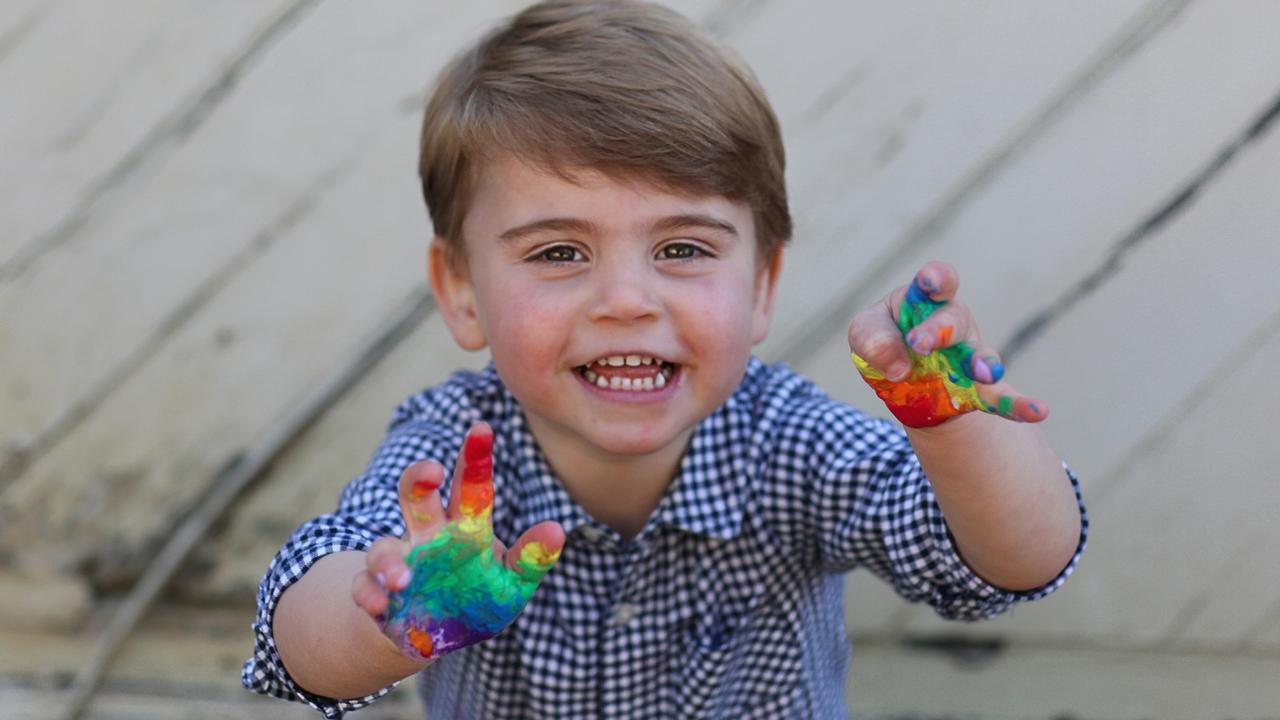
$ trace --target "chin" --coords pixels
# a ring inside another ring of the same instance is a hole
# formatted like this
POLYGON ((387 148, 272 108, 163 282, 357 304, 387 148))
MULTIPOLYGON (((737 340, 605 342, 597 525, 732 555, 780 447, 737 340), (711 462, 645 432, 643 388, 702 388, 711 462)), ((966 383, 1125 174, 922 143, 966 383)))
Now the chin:
POLYGON ((588 437, 593 444, 611 454, 618 455, 646 455, 658 452, 668 448, 670 444, 677 441, 679 433, 663 432, 637 432, 633 429, 622 429, 615 433, 592 433, 588 437))

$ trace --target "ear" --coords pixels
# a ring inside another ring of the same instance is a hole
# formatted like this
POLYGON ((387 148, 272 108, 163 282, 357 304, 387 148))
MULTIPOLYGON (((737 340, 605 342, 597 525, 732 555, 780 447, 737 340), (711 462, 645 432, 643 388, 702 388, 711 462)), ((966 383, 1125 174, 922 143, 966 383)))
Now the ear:
POLYGON ((428 275, 437 306, 458 345, 469 352, 486 348, 487 341, 480 317, 474 286, 464 259, 451 257, 445 240, 437 236, 430 244, 428 275))
POLYGON ((753 309, 752 332, 752 343, 757 344, 764 340, 768 331, 774 307, 774 300, 777 280, 780 274, 782 263, 782 248, 779 244, 774 250, 771 257, 762 266, 757 272, 753 309))

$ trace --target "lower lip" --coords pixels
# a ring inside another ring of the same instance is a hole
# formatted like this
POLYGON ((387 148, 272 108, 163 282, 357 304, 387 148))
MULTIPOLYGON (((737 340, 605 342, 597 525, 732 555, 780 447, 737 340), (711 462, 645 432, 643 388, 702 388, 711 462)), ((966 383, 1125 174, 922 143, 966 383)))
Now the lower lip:
POLYGON ((663 388, 659 389, 638 391, 607 388, 602 388, 593 382, 587 380, 581 372, 575 370, 574 374, 583 386, 587 388, 591 393, 614 402, 642 403, 663 401, 671 397, 681 383, 683 367, 677 367, 672 376, 668 378, 663 388))

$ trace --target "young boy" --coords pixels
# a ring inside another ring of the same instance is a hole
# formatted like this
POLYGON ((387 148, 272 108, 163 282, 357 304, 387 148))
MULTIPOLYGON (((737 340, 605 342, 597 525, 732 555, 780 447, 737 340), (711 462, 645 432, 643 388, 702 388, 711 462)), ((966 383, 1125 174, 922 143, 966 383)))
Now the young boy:
POLYGON ((462 348, 490 348, 493 363, 480 373, 462 373, 403 402, 369 468, 343 492, 337 511, 300 526, 272 564, 260 588, 256 649, 243 674, 247 687, 311 704, 331 718, 369 703, 401 678, 417 673, 430 717, 845 718, 843 686, 850 652, 842 621, 842 572, 866 566, 911 601, 927 601, 946 617, 978 620, 1060 586, 1083 546, 1084 524, 1075 481, 1034 426, 1048 410, 1000 381, 1000 361, 978 339, 976 323, 955 296, 959 278, 950 266, 930 262, 911 283, 853 318, 848 338, 866 376, 909 427, 904 430, 835 402, 784 366, 764 366, 750 351, 767 333, 783 246, 790 234, 778 123, 754 78, 685 20, 659 7, 621 2, 547 2, 521 13, 446 68, 425 114, 420 172, 434 227, 429 276, 440 312, 462 348), (903 397, 946 352, 952 375, 913 401, 903 397), (918 398, 940 401, 921 415, 918 398))

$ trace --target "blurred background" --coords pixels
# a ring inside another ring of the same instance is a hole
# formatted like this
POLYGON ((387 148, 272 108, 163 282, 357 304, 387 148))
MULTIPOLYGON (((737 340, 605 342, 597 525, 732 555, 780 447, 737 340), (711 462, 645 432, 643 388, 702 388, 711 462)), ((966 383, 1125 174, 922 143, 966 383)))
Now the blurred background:
MULTIPOLYGON (((1047 432, 1081 477, 1092 520, 1090 547, 1072 580, 1053 597, 982 625, 948 624, 902 601, 864 571, 850 575, 847 618, 855 649, 848 694, 857 719, 1280 718, 1280 502, 1279 383, 1265 365, 1280 354, 1280 3, 1273 0, 1114 0, 1104 3, 671 0, 749 61, 774 102, 786 136, 796 237, 786 257, 775 326, 758 354, 813 376, 833 395, 874 411, 880 407, 850 365, 845 334, 850 317, 934 257, 959 266, 965 296, 1020 388, 1051 403, 1047 432)), ((365 466, 398 400, 486 357, 456 350, 425 291, 425 246, 431 234, 415 177, 418 120, 434 74, 454 52, 524 2, 416 0, 0 0, 0 622, 0 718, 47 718, 102 670, 86 718, 308 717, 310 712, 239 689, 257 583, 271 556, 300 521, 333 508, 339 489, 365 466)), ((421 717, 407 686, 364 714, 371 718, 421 717)))

